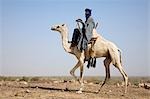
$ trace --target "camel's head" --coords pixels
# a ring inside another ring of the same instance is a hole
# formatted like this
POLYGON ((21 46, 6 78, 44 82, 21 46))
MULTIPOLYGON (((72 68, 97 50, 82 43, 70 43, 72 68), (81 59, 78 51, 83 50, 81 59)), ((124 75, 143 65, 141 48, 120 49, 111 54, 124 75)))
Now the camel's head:
POLYGON ((59 33, 63 32, 66 32, 67 31, 67 27, 66 24, 61 24, 63 25, 56 25, 51 27, 51 30, 61 32, 59 33))

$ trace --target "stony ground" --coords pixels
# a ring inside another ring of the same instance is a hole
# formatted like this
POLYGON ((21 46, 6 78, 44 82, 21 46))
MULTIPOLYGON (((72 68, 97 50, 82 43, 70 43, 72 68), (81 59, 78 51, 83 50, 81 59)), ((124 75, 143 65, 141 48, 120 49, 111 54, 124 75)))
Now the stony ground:
POLYGON ((149 84, 150 82, 149 78, 133 78, 136 80, 131 79, 128 88, 128 93, 124 95, 123 93, 124 89, 123 85, 122 84, 119 80, 112 80, 113 78, 102 88, 101 92, 97 94, 95 93, 98 89, 100 85, 98 83, 95 79, 89 78, 84 81, 84 89, 82 94, 77 94, 76 92, 79 88, 79 83, 73 80, 71 79, 73 78, 65 79, 67 78, 62 79, 61 77, 51 77, 47 79, 48 78, 41 78, 37 77, 31 78, 30 79, 26 77, 22 78, 13 78, 13 80, 9 78, 3 77, 4 78, 0 80, 0 99, 109 99, 150 99, 150 89, 148 86, 144 87, 143 85, 149 84))

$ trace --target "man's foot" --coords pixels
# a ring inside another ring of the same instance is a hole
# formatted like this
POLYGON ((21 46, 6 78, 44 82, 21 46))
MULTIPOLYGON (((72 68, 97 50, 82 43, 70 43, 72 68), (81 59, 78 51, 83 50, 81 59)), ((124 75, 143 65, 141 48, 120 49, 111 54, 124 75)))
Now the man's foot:
POLYGON ((88 69, 91 65, 91 56, 88 61, 87 67, 88 69))
POLYGON ((94 60, 92 64, 92 67, 95 68, 96 66, 96 58, 94 56, 93 60, 94 60))
POLYGON ((94 57, 95 58, 90 57, 88 61, 87 67, 89 67, 87 68, 91 67, 95 68, 96 66, 96 58, 94 57))

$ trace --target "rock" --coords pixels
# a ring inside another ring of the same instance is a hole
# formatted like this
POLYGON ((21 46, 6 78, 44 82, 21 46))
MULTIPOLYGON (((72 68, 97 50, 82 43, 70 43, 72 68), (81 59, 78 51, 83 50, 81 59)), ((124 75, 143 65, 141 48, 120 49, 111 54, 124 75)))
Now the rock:
POLYGON ((110 93, 113 91, 109 90, 109 94, 110 93))
POLYGON ((18 81, 17 82, 21 80, 18 78, 14 81, 18 81))
POLYGON ((19 96, 19 93, 17 93, 13 96, 19 96))
POLYGON ((4 85, 2 84, 4 83, 0 82, 0 86, 4 85))
POLYGON ((87 81, 86 80, 82 81, 86 84, 87 84, 87 81))
POLYGON ((68 82, 75 83, 76 83, 76 80, 73 79, 68 82))
POLYGON ((24 97, 26 95, 22 92, 17 92, 13 95, 17 97, 19 96, 20 97, 24 97))
POLYGON ((138 87, 142 87, 146 89, 150 89, 150 83, 140 83, 139 82, 138 87))
POLYGON ((58 81, 53 81, 53 83, 57 84, 58 83, 60 82, 58 81))
POLYGON ((52 82, 56 84, 59 83, 65 83, 65 81, 63 80, 56 80, 52 82))
POLYGON ((123 82, 122 81, 121 86, 124 86, 126 84, 123 82))
POLYGON ((132 85, 131 82, 128 82, 128 86, 131 86, 132 85))
POLYGON ((101 84, 98 82, 94 83, 97 84, 101 84))
POLYGON ((60 80, 57 82, 61 83, 65 83, 65 80, 60 80))
POLYGON ((75 93, 79 94, 82 94, 82 91, 80 90, 75 93))
POLYGON ((28 93, 32 92, 28 89, 24 92, 28 93))
POLYGON ((89 85, 93 85, 95 83, 90 82, 89 85))
POLYGON ((144 83, 140 83, 139 82, 138 87, 144 87, 144 83))
POLYGON ((63 80, 63 83, 67 83, 68 81, 67 80, 63 80))
POLYGON ((121 84, 117 83, 117 87, 120 87, 120 85, 121 84))
POLYGON ((20 84, 28 85, 26 84, 29 84, 25 81, 21 81, 20 84))
POLYGON ((150 89, 150 83, 145 83, 144 86, 145 89, 150 89))

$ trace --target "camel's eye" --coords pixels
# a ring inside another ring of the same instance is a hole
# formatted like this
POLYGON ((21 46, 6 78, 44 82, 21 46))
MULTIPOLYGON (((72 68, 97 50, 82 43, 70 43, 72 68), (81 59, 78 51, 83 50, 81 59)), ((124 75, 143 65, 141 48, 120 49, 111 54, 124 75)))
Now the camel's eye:
POLYGON ((63 27, 65 24, 62 24, 63 27))
POLYGON ((59 28, 59 26, 55 27, 58 28, 59 28))

